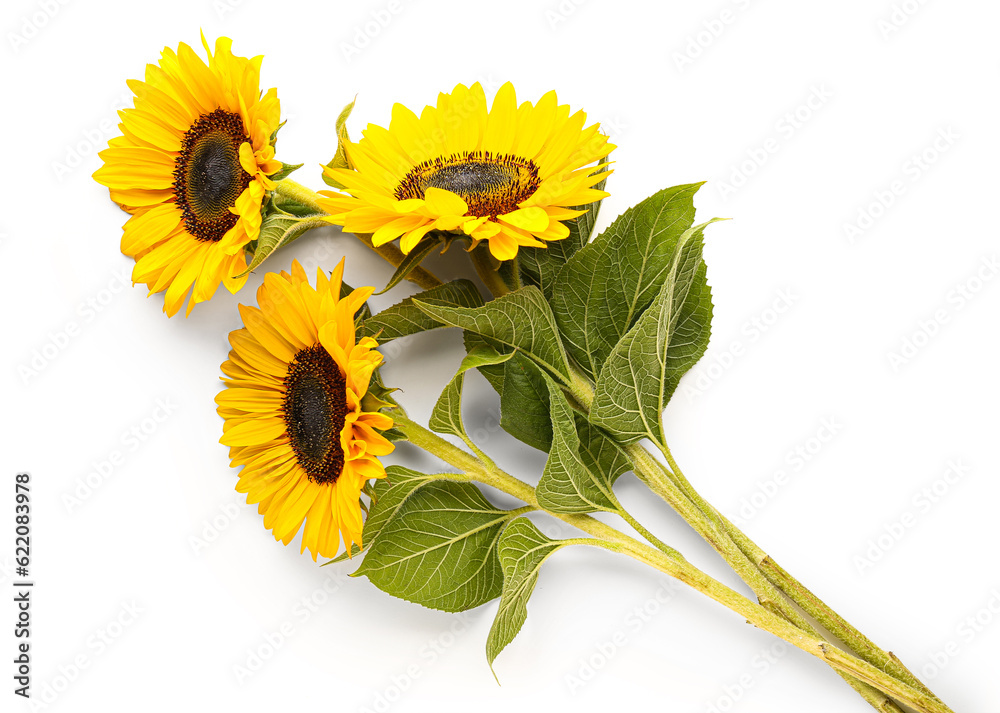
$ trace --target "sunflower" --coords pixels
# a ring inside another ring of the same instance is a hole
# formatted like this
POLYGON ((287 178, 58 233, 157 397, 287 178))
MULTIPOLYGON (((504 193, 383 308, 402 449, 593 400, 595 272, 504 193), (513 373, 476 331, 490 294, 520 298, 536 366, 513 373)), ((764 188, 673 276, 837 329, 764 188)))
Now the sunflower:
POLYGON ((356 339, 354 315, 374 290, 370 287, 356 289, 341 299, 343 260, 328 279, 318 270, 316 288, 311 287, 301 265, 294 261, 291 273, 267 274, 257 296, 259 308, 239 306, 245 327, 229 334, 232 350, 222 368, 226 387, 217 397, 218 412, 225 421, 221 443, 230 447, 232 467, 242 466, 236 490, 247 495, 247 503, 258 503, 266 527, 287 546, 305 520, 301 551, 309 548, 314 558, 335 556, 342 536, 348 553, 353 542, 361 546, 362 522, 359 495, 369 479, 386 477, 385 469, 377 457, 393 452, 393 446, 380 432, 392 427, 392 419, 383 413, 363 411, 362 404, 373 374, 382 361, 373 338, 356 339))
POLYGON ((166 290, 164 312, 173 317, 191 292, 186 315, 196 303, 210 299, 221 282, 234 294, 247 279, 236 277, 246 269, 244 247, 259 236, 263 198, 275 184, 267 177, 283 167, 274 157, 273 143, 279 124, 279 101, 273 88, 262 96, 259 87, 260 56, 252 59, 233 56, 229 38, 218 38, 214 54, 203 39, 208 58, 207 64, 186 44, 164 49, 158 65, 147 65, 145 81, 132 80, 127 83, 135 95, 134 107, 120 111, 122 136, 112 138, 107 149, 99 154, 105 164, 93 174, 96 181, 110 189, 111 198, 133 216, 125 224, 120 251, 136 260, 132 280, 146 284, 151 294, 166 290))
POLYGON ((533 106, 529 101, 518 105, 510 82, 499 89, 489 110, 482 87, 477 83, 469 87, 459 84, 451 94, 440 94, 436 106, 427 106, 419 117, 401 104, 394 105, 389 130, 369 124, 358 143, 344 142, 349 168, 325 168, 326 176, 342 185, 347 194, 325 191, 321 204, 331 216, 327 219, 351 232, 372 233, 376 247, 401 237, 401 250, 408 254, 430 230, 457 231, 471 237, 474 245, 485 239, 493 256, 500 260, 514 259, 520 246, 544 247, 546 242, 568 237, 569 229, 563 222, 585 212, 571 208, 595 202, 609 194, 592 187, 602 179, 607 164, 596 164, 614 149, 596 123, 585 128, 586 116, 582 110, 571 115, 569 105, 559 105, 554 90, 546 94, 533 106))

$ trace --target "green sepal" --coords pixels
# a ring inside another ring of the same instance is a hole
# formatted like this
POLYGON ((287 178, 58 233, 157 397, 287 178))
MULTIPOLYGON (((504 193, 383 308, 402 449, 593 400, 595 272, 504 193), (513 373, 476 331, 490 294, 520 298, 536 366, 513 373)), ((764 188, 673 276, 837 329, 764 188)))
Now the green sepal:
MULTIPOLYGON (((362 411, 376 412, 382 409, 394 409, 399 408, 399 404, 392 395, 401 389, 387 387, 382 380, 380 369, 376 368, 372 373, 367 391, 361 401, 362 411)), ((367 302, 363 307, 367 310, 367 302)), ((371 317, 369 312, 365 317, 371 317)))
POLYGON ((391 428, 382 432, 383 437, 393 443, 407 441, 408 437, 401 431, 395 428, 391 428))
POLYGON ((314 208, 298 202, 284 194, 276 192, 270 192, 264 215, 277 212, 296 217, 322 217, 324 214, 316 212, 314 208))
POLYGON ((281 162, 281 168, 275 173, 270 175, 268 178, 275 182, 285 179, 293 172, 300 168, 305 164, 289 164, 281 162))
POLYGON ((364 412, 376 412, 382 409, 389 409, 398 408, 398 404, 390 395, 399 389, 386 389, 378 390, 374 388, 375 384, 371 384, 365 395, 361 400, 361 407, 364 412))
MULTIPOLYGON (((325 167, 353 169, 346 152, 346 145, 349 141, 349 136, 346 127, 346 122, 354 108, 357 98, 345 106, 339 114, 335 124, 335 131, 338 143, 337 151, 331 161, 327 163, 325 167)), ((343 190, 345 186, 327 175, 325 170, 322 174, 322 179, 328 186, 343 190)))
POLYGON ((453 234, 437 231, 430 231, 420 243, 407 253, 384 288, 376 294, 383 294, 397 285, 403 280, 440 246, 442 254, 447 251, 454 241, 461 238, 453 234))
POLYGON ((281 129, 287 122, 287 120, 281 121, 271 134, 269 138, 269 144, 273 147, 275 146, 278 134, 281 129))

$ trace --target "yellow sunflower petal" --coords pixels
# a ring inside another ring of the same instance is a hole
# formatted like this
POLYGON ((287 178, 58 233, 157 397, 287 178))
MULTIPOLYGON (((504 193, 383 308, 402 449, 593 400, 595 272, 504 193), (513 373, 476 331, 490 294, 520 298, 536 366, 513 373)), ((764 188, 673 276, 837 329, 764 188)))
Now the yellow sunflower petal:
POLYGON ((499 220, 519 228, 529 231, 544 231, 549 226, 549 217, 545 210, 536 206, 519 209, 510 213, 498 216, 499 220))
POLYGON ((285 423, 277 419, 257 419, 238 424, 225 433, 219 441, 224 445, 254 445, 274 439, 284 433, 286 429, 285 423))
POLYGON ((413 250, 420 242, 427 233, 434 228, 433 222, 418 226, 407 232, 403 237, 400 243, 400 248, 403 253, 407 254, 413 250))
POLYGON ((489 240, 493 254, 506 260, 515 257, 519 246, 537 246, 569 235, 564 223, 579 215, 577 206, 592 204, 607 194, 591 187, 603 178, 600 161, 614 148, 595 124, 586 127, 586 113, 559 104, 555 92, 548 92, 534 105, 527 101, 518 106, 513 85, 507 83, 499 89, 488 111, 481 85, 457 85, 451 93, 439 95, 436 105, 427 106, 419 114, 395 104, 388 129, 369 125, 359 142, 346 146, 354 168, 327 171, 345 187, 342 193, 328 192, 320 204, 330 213, 329 221, 350 231, 372 233, 378 246, 399 239, 402 252, 410 253, 429 230, 461 232, 478 241, 489 240), (408 222, 403 216, 424 215, 428 220, 408 222), (497 227, 498 222, 511 230, 497 227))
POLYGON ((447 190, 433 187, 428 187, 425 192, 425 199, 427 207, 435 214, 443 216, 452 215, 465 215, 468 209, 468 204, 457 194, 447 190))
POLYGON ((229 39, 220 38, 205 62, 189 45, 163 49, 159 63, 147 65, 144 81, 130 80, 128 85, 135 95, 134 106, 121 111, 121 136, 110 139, 109 148, 99 153, 104 164, 94 173, 95 180, 109 188, 112 199, 137 218, 126 225, 121 251, 137 259, 136 281, 145 283, 152 292, 164 292, 164 312, 175 315, 190 294, 186 315, 196 303, 212 298, 221 283, 235 293, 247 280, 236 276, 245 270, 244 247, 258 236, 265 193, 275 185, 266 176, 278 169, 270 139, 279 126, 279 102, 273 89, 262 95, 259 86, 260 57, 249 59, 233 55, 229 39), (160 241, 171 245, 140 267, 139 263, 160 241), (178 229, 199 244, 172 243, 178 229), (222 184, 235 187, 220 197, 216 188, 222 184), (215 174, 205 178, 208 168, 215 174))
POLYGON ((492 255, 499 260, 503 261, 512 259, 517 256, 518 244, 506 231, 501 231, 489 238, 489 248, 492 255))
POLYGON ((294 261, 289 273, 269 274, 258 292, 259 308, 240 306, 245 327, 230 333, 231 355, 222 366, 226 387, 216 398, 218 414, 224 419, 221 443, 229 447, 233 467, 243 467, 236 487, 264 516, 264 524, 281 543, 289 544, 302 529, 302 551, 309 550, 312 557, 334 557, 343 538, 345 545, 360 544, 363 525, 358 497, 366 480, 385 478, 385 470, 377 457, 391 452, 394 446, 379 432, 392 427, 392 418, 384 414, 361 411, 359 393, 364 393, 382 356, 371 350, 378 344, 370 337, 356 340, 353 316, 374 290, 370 287, 357 288, 340 301, 343 261, 337 267, 329 280, 320 273, 315 287, 311 286, 301 265, 294 261), (341 429, 334 431, 330 426, 335 420, 332 409, 339 399, 346 411, 341 429), (305 344, 289 339, 289 324, 295 325, 305 344), (325 314, 327 318, 320 329, 315 325, 325 314))
POLYGON ((156 245, 175 234, 180 228, 181 214, 171 202, 153 206, 153 207, 140 213, 136 213, 124 226, 121 247, 122 254, 133 256, 156 245))
POLYGON ((378 344, 371 338, 355 339, 354 315, 375 288, 361 287, 339 300, 343 262, 339 264, 329 280, 320 272, 315 288, 310 285, 300 264, 293 262, 290 273, 269 274, 258 292, 259 308, 240 306, 245 327, 230 333, 231 353, 222 367, 227 387, 216 398, 219 414, 224 420, 221 443, 229 447, 233 467, 243 466, 236 488, 264 515, 264 526, 272 530, 276 540, 288 545, 302 529, 302 551, 309 550, 312 557, 334 557, 341 542, 360 544, 363 525, 358 497, 365 481, 385 477, 385 469, 376 457, 392 452, 393 445, 379 432, 392 427, 392 418, 384 414, 361 411, 359 393, 365 392, 382 355, 371 350, 378 344), (331 430, 332 413, 322 414, 341 398, 347 413, 339 431, 331 430), (295 325, 306 345, 290 341, 288 324, 295 325), (317 330, 315 322, 325 314, 330 318, 317 330))

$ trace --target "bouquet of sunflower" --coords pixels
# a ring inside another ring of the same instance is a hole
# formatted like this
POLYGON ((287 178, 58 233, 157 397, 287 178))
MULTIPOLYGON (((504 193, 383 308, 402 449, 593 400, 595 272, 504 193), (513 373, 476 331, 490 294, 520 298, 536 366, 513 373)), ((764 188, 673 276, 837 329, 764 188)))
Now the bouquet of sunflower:
POLYGON ((825 662, 877 710, 942 713, 950 710, 891 653, 879 647, 791 575, 698 493, 672 455, 661 415, 680 381, 708 348, 713 303, 701 247, 708 222, 695 223, 696 183, 666 188, 639 202, 593 236, 615 148, 586 114, 559 103, 555 91, 519 104, 513 86, 505 83, 490 101, 479 84, 457 86, 418 113, 396 104, 387 128, 369 123, 356 143, 348 136, 349 104, 335 122, 337 149, 321 175, 330 189, 317 193, 287 178, 298 167, 274 158, 281 111, 275 89, 260 92, 260 58, 239 58, 224 37, 201 58, 188 44, 166 49, 142 81, 131 81, 135 105, 121 112, 121 135, 111 140, 95 177, 129 216, 120 249, 135 260, 133 281, 163 294, 168 317, 210 299, 221 284, 235 294, 275 251, 315 227, 333 224, 354 235, 396 268, 385 291, 408 279, 422 290, 377 314, 367 306, 374 287, 350 287, 344 261, 311 277, 297 261, 287 271, 265 273, 254 306, 239 306, 244 327, 232 333, 217 408, 240 492, 258 508, 275 539, 289 545, 301 533, 301 551, 326 564, 361 561, 355 572, 388 594, 435 609, 459 612, 499 599, 485 648, 489 666, 520 631, 540 570, 549 557, 570 546, 598 547, 637 560, 694 588, 758 627, 825 662), (426 425, 412 420, 380 374, 380 346, 430 329, 462 329, 465 348, 426 425), (748 597, 698 569, 638 521, 615 495, 616 480, 629 471, 704 538, 747 585, 748 597), (464 378, 477 369, 498 394, 503 430, 548 456, 540 474, 509 474, 468 434, 462 414, 464 378), (421 264, 432 252, 463 249, 488 296, 469 278, 444 283, 421 264), (403 440, 443 462, 442 472, 426 473, 380 461, 403 440), (534 523, 539 515, 554 518, 579 531, 579 536, 553 540, 534 523), (497 490, 522 505, 504 509, 490 499, 497 490))

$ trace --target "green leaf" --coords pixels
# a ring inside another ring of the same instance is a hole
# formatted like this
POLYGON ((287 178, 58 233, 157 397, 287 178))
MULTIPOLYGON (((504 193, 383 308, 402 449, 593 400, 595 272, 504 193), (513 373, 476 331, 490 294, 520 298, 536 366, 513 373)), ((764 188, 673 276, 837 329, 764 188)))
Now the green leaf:
POLYGON ((575 413, 577 431, 580 441, 579 454, 581 459, 588 469, 599 477, 611 487, 621 475, 632 470, 631 460, 618 443, 601 429, 593 425, 581 413, 575 413))
POLYGON ((423 485, 405 501, 391 520, 385 524, 355 575, 365 575, 379 588, 391 595, 432 608, 448 611, 464 611, 497 597, 502 589, 502 573, 496 547, 500 535, 509 520, 522 513, 524 509, 508 511, 496 509, 473 484, 445 481, 438 481, 423 485))
MULTIPOLYGON (((478 367, 500 396, 501 406, 500 426, 511 435, 529 445, 545 452, 550 451, 552 440, 552 428, 548 388, 542 372, 532 361, 515 352, 512 358, 503 363, 478 367)), ((589 423, 582 414, 576 413, 575 417, 580 443, 580 455, 586 466, 612 484, 623 474, 631 469, 631 461, 613 439, 602 430, 589 423)), ((484 338, 473 333, 465 332, 466 349, 470 351, 481 346, 490 346, 484 338)))
POLYGON ((626 444, 647 438, 664 445, 661 416, 680 379, 701 357, 708 345, 712 311, 711 294, 706 279, 706 267, 702 257, 703 233, 706 223, 687 230, 679 241, 669 271, 654 302, 616 346, 604 364, 597 381, 590 420, 626 444))
POLYGON ((668 188, 655 194, 626 211, 592 242, 573 255, 556 277, 551 300, 552 308, 568 352, 590 377, 596 379, 605 360, 613 348, 655 298, 668 272, 678 239, 692 224, 694 216, 693 196, 702 183, 668 188))
MULTIPOLYGON (((406 501, 411 496, 421 487, 437 480, 446 480, 454 476, 450 474, 426 474, 397 465, 386 467, 386 478, 377 480, 374 487, 374 496, 364 525, 362 537, 364 548, 359 548, 356 544, 352 544, 351 558, 370 548, 372 544, 378 537, 385 525, 392 520, 406 501)), ((346 552, 324 564, 340 562, 349 558, 346 552)))
MULTIPOLYGON (((548 390, 540 368, 533 361, 514 349, 511 358, 502 364, 482 364, 478 368, 500 397, 501 418, 500 425, 506 432, 534 448, 547 452, 551 446, 552 432, 549 410, 548 390)), ((484 345, 496 351, 510 350, 506 346, 472 332, 464 331, 464 342, 468 353, 484 345)))
POLYGON ((386 467, 386 478, 375 481, 374 499, 364 526, 362 539, 366 546, 370 546, 377 539, 384 528, 396 515, 407 500, 422 487, 434 481, 450 479, 451 474, 426 474, 397 465, 386 467))
MULTIPOLYGON (((338 142, 338 147, 335 155, 326 166, 330 168, 353 168, 350 163, 346 153, 345 144, 350 141, 346 127, 346 122, 354 108, 356 99, 344 107, 338 117, 335 124, 335 130, 338 142)), ((338 189, 345 189, 344 185, 332 178, 328 177, 324 171, 322 177, 326 184, 338 189)))
POLYGON ((550 308, 541 292, 535 286, 527 286, 496 299, 478 308, 463 308, 435 305, 419 299, 413 300, 416 306, 437 321, 480 334, 504 345, 518 349, 567 383, 570 379, 568 361, 550 308))
MULTIPOLYGON (((504 373, 507 363, 491 365, 485 364, 478 367, 479 371, 487 380, 498 394, 502 394, 503 389, 504 373)), ((504 351, 507 347, 473 332, 463 331, 463 339, 466 351, 469 353, 484 345, 497 351, 504 351)))
POLYGON ((602 473, 592 471, 580 455, 581 442, 577 431, 574 413, 562 391, 554 381, 546 375, 545 379, 549 394, 550 410, 553 437, 548 459, 536 489, 536 495, 539 506, 550 512, 569 514, 589 513, 596 510, 613 511, 617 510, 617 501, 614 495, 611 482, 605 480, 602 473))
POLYGON ((429 316, 412 302, 415 298, 430 304, 457 307, 474 308, 482 305, 483 301, 479 292, 471 280, 459 279, 420 293, 380 312, 364 322, 359 330, 359 336, 378 336, 379 343, 384 343, 394 339, 441 327, 448 326, 429 316))
POLYGON ((458 436, 471 446, 472 444, 464 427, 461 409, 465 372, 471 369, 489 365, 502 364, 513 356, 514 352, 502 353, 484 343, 470 351, 462 361, 456 374, 444 389, 433 410, 428 423, 430 429, 439 433, 446 433, 458 436))
MULTIPOLYGON (((569 259, 588 243, 596 223, 602 201, 596 201, 588 205, 576 206, 574 210, 586 210, 587 212, 575 218, 564 222, 571 232, 568 237, 562 240, 550 242, 543 248, 520 247, 518 254, 518 261, 521 271, 522 280, 527 284, 533 284, 539 287, 547 298, 551 298, 555 283, 555 278, 569 259)), ((593 187, 598 190, 603 190, 607 180, 607 176, 593 187)))
POLYGON ((491 669, 496 657, 516 636, 527 618, 527 602, 536 586, 539 570, 548 557, 564 546, 580 542, 567 540, 557 541, 544 536, 526 517, 519 517, 512 521, 501 536, 498 548, 503 574, 503 586, 498 610, 487 639, 486 652, 491 669))
POLYGON ((289 164, 281 162, 281 167, 278 172, 270 175, 269 179, 276 182, 285 179, 293 172, 301 167, 305 164, 289 164))
POLYGON ((534 448, 548 452, 552 441, 552 428, 551 424, 548 391, 542 370, 530 359, 519 353, 505 364, 501 397, 501 427, 511 435, 534 448))
POLYGON ((320 227, 328 224, 318 218, 302 218, 278 212, 265 216, 262 222, 259 237, 256 243, 252 260, 245 271, 238 276, 242 277, 255 269, 275 250, 290 242, 312 227, 320 227))
POLYGON ((319 566, 325 566, 338 563, 352 558, 364 552, 366 548, 359 547, 356 543, 352 543, 350 555, 346 551, 331 559, 319 566))

